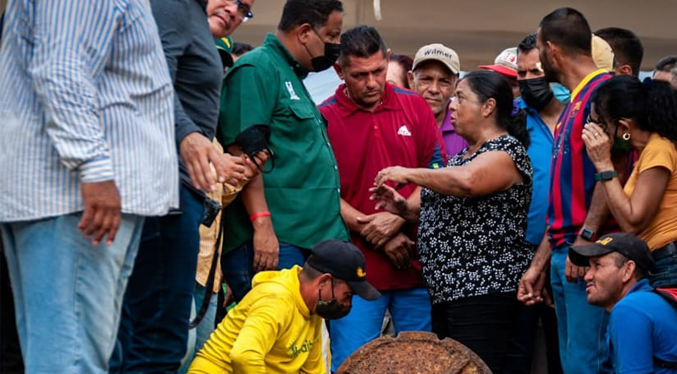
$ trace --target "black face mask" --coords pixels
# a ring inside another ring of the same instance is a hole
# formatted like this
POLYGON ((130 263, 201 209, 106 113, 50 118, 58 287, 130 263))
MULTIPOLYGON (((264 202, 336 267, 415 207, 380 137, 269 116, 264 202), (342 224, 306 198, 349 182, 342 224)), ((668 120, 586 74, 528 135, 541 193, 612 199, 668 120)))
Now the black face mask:
MULTIPOLYGON (((331 67, 335 63, 339 56, 340 52, 340 44, 324 42, 324 55, 315 57, 314 58, 308 49, 308 47, 304 45, 307 51, 311 57, 311 61, 312 67, 314 72, 318 72, 323 71, 331 67)), ((313 29, 313 32, 322 40, 318 33, 313 29)))
POLYGON ((334 293, 334 289, 333 278, 331 283, 332 293, 332 299, 328 302, 321 300, 321 290, 318 290, 318 302, 316 308, 316 314, 322 318, 331 320, 334 319, 339 319, 345 317, 350 311, 350 307, 346 307, 341 304, 335 299, 334 293))
POLYGON ((538 78, 528 79, 518 81, 521 97, 528 106, 536 110, 539 110, 546 106, 554 97, 554 95, 550 86, 545 77, 538 78))

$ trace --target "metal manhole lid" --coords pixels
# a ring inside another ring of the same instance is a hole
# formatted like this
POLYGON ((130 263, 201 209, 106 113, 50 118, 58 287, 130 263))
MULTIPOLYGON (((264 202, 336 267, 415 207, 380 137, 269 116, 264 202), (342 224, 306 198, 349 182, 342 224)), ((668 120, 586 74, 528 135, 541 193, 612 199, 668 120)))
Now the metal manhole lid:
POLYGON ((402 332, 395 338, 388 336, 376 339, 366 344, 353 353, 338 369, 334 374, 492 374, 484 362, 471 350, 457 341, 447 338, 442 340, 438 339, 436 334, 428 332, 402 332))

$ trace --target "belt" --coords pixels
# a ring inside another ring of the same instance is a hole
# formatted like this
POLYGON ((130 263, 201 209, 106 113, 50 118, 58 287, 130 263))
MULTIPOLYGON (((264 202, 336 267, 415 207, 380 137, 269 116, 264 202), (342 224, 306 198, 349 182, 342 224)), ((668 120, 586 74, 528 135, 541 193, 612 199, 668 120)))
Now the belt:
POLYGON ((655 262, 666 257, 677 255, 677 246, 674 241, 665 246, 655 250, 652 252, 652 256, 655 262))

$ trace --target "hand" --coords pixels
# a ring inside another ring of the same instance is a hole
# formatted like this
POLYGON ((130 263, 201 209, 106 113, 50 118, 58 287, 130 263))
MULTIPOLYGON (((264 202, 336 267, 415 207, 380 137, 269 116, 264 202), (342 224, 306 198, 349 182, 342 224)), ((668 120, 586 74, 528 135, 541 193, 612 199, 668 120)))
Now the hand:
POLYGON ((530 267, 523 275, 518 286, 517 297, 518 300, 528 306, 544 301, 543 295, 546 276, 545 272, 539 271, 532 267, 530 267))
MULTIPOLYGON (((575 266, 570 260, 568 256, 567 256, 565 264, 565 276, 566 280, 570 283, 578 283, 579 279, 583 279, 586 273, 589 269, 589 267, 575 266)), ((591 242, 585 240, 580 237, 578 237, 574 243, 574 246, 585 245, 591 244, 591 242)))
POLYGON ((84 237, 88 238, 93 235, 92 242, 93 245, 98 245, 106 235, 106 245, 112 245, 121 221, 121 201, 119 193, 114 181, 110 180, 109 181, 86 183, 81 183, 81 192, 85 207, 81 220, 78 224, 78 228, 84 237))
POLYGON ((582 138, 585 144, 587 153, 591 161, 598 171, 605 170, 613 170, 613 164, 611 160, 611 142, 605 131, 598 125, 594 123, 587 123, 584 127, 582 134, 582 138))
POLYGON ((186 136, 180 143, 180 155, 186 166, 193 185, 197 188, 209 192, 213 192, 216 188, 213 174, 209 164, 213 164, 217 177, 219 183, 229 182, 233 179, 237 180, 243 179, 245 170, 244 165, 244 160, 240 157, 234 156, 224 153, 220 153, 206 137, 199 133, 193 132, 186 136))
POLYGON ((553 298, 547 290, 547 289, 544 288, 542 292, 543 302, 547 307, 551 308, 555 308, 554 302, 553 298))
POLYGON ((382 246, 387 241, 393 237, 397 233, 398 233, 405 222, 404 219, 389 212, 380 212, 364 217, 357 217, 358 223, 365 225, 360 233, 365 239, 378 248, 382 246))
POLYGON ((262 171, 265 167, 266 161, 269 159, 270 155, 267 150, 263 150, 255 155, 253 160, 243 153, 242 155, 244 162, 245 170, 244 174, 245 178, 250 179, 259 174, 259 167, 262 171))
POLYGON ((410 169, 398 166, 393 166, 381 170, 377 175, 375 179, 375 185, 378 187, 382 186, 385 182, 389 181, 393 181, 399 184, 405 184, 410 183, 408 175, 410 169))
MULTIPOLYGON (((253 265, 253 270, 257 272, 265 270, 276 270, 278 266, 279 256, 279 243, 272 226, 272 223, 260 228, 255 228, 253 239, 254 252, 253 265)), ((256 220, 270 220, 270 217, 261 217, 256 220)))
POLYGON ((375 208, 384 210, 391 213, 401 216, 403 216, 408 212, 409 208, 408 201, 393 188, 384 184, 378 187, 373 187, 368 190, 372 193, 369 200, 378 200, 375 208))
POLYGON ((383 245, 383 252, 395 268, 399 270, 408 269, 411 265, 410 260, 411 254, 413 251, 414 242, 405 235, 400 233, 383 245))

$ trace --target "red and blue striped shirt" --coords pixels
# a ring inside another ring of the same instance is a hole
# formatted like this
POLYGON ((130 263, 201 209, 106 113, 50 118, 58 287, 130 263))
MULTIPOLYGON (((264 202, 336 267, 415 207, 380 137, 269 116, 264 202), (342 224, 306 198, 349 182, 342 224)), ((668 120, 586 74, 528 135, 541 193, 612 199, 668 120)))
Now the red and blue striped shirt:
POLYGON ((595 184, 595 168, 588 157, 582 137, 582 132, 587 117, 590 112, 590 98, 593 91, 598 85, 611 77, 605 70, 601 69, 591 73, 583 79, 572 93, 570 102, 564 109, 560 117, 556 128, 551 169, 551 181, 547 221, 550 228, 550 241, 553 248, 568 242, 573 243, 585 220, 591 202, 595 184))

